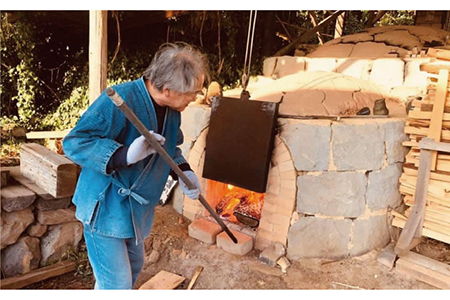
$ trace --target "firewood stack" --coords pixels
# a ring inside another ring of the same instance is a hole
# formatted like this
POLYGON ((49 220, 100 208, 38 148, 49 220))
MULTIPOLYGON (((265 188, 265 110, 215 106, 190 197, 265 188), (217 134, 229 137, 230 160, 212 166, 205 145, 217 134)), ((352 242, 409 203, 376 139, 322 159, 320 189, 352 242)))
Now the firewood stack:
MULTIPOLYGON (((393 211, 393 226, 403 228, 412 209, 419 165, 420 150, 418 146, 421 139, 425 137, 432 138, 436 141, 450 143, 450 79, 449 75, 450 65, 450 50, 432 49, 428 51, 427 56, 432 57, 431 62, 422 64, 420 69, 428 73, 428 86, 426 96, 416 100, 412 101, 412 107, 408 114, 405 130, 410 136, 410 140, 403 143, 404 146, 411 147, 403 167, 403 173, 400 179, 400 191, 404 196, 405 203, 408 207, 404 214, 393 211)), ((422 235, 450 244, 450 155, 437 152, 432 159, 430 177, 428 188, 422 235)))

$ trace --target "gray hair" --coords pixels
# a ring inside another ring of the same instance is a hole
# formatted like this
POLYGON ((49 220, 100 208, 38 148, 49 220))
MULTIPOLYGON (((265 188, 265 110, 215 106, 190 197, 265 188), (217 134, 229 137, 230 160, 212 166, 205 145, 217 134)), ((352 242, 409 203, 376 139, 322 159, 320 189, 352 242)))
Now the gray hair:
POLYGON ((180 93, 188 93, 195 92, 204 77, 205 82, 209 82, 210 78, 206 56, 186 43, 179 42, 177 43, 168 43, 161 46, 148 67, 143 74, 145 79, 149 79, 154 87, 161 92, 164 87, 180 93))

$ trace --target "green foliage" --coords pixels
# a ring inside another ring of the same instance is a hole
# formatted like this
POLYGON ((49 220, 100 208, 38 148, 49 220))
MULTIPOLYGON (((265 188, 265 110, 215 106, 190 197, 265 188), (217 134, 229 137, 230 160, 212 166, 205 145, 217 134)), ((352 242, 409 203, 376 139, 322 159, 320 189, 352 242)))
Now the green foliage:
MULTIPOLYGON (((12 124, 24 127, 28 130, 62 130, 72 128, 88 105, 88 35, 85 27, 77 32, 71 31, 60 21, 54 21, 52 11, 42 12, 14 12, 14 16, 8 12, 1 12, 1 38, 0 43, 1 65, 1 77, 0 92, 2 112, 0 120, 0 126, 12 124)), ((250 11, 226 11, 193 11, 150 26, 126 30, 125 26, 119 28, 121 35, 121 43, 117 53, 115 48, 118 43, 119 32, 115 26, 109 26, 108 44, 108 85, 136 79, 141 76, 159 46, 165 42, 183 41, 198 47, 208 55, 213 80, 217 81, 226 89, 234 88, 240 85, 244 67, 250 11)), ((267 12, 258 11, 252 54, 250 75, 261 74, 264 59, 290 43, 293 39, 310 29, 312 25, 308 11, 274 11, 274 22, 271 34, 274 38, 268 52, 265 37, 267 12)), ((346 16, 346 25, 344 34, 352 34, 364 29, 370 11, 347 11, 346 16)), ((376 25, 413 25, 413 11, 389 11, 376 25)), ((125 22, 124 14, 133 12, 115 12, 109 14, 110 24, 116 24, 114 16, 118 16, 120 26, 125 22)), ((330 26, 322 32, 327 41, 332 39, 334 34, 334 26, 330 26)), ((329 11, 315 11, 319 22, 329 15, 329 11)), ((319 41, 315 35, 306 43, 315 44, 319 41)), ((74 15, 78 20, 80 15, 74 15)))

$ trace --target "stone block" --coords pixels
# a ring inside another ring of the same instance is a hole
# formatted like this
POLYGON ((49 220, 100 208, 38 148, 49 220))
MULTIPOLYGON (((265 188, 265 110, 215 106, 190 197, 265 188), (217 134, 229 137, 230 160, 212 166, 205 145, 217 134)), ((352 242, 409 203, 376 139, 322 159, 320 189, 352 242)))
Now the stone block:
POLYGON ((332 127, 332 149, 334 163, 338 171, 357 170, 379 170, 383 165, 385 153, 385 134, 384 127, 375 122, 371 122, 365 120, 361 122, 343 121, 345 122, 333 122, 332 127))
POLYGON ((195 141, 199 137, 201 132, 209 125, 209 123, 211 112, 211 108, 207 106, 201 105, 189 105, 181 114, 181 129, 185 138, 195 141))
POLYGON ((39 246, 40 242, 38 238, 26 236, 21 238, 13 245, 9 246, 1 252, 1 262, 2 270, 5 276, 9 277, 13 276, 17 274, 24 274, 33 270, 38 269, 41 255, 39 246))
POLYGON ((267 72, 268 76, 271 77, 281 78, 296 73, 305 71, 305 58, 301 57, 289 56, 280 56, 282 57, 277 57, 275 63, 274 67, 272 61, 268 61, 265 67, 265 72, 267 72), (271 66, 273 68, 271 73, 270 69, 271 66))
POLYGON ((426 58, 411 58, 409 59, 405 58, 404 61, 406 62, 405 67, 405 73, 404 84, 405 86, 420 87, 426 92, 428 73, 420 70, 420 65, 426 62, 430 62, 430 57, 426 58))
POLYGON ((409 140, 409 136, 404 133, 405 121, 406 120, 400 119, 388 122, 386 122, 384 126, 385 130, 385 139, 387 159, 388 164, 394 164, 400 162, 404 162, 407 154, 409 150, 409 148, 402 146, 402 143, 409 140))
POLYGON ((298 220, 298 222, 291 226, 288 235, 287 257, 291 260, 298 260, 302 258, 317 258, 340 259, 347 257, 349 252, 348 248, 351 235, 351 231, 352 221, 348 219, 338 220, 317 218, 315 217, 303 217, 298 220))
POLYGON ((275 68, 278 57, 268 57, 270 58, 266 58, 263 62, 263 75, 267 77, 271 77, 275 68))
POLYGON ((60 224, 68 222, 72 222, 77 221, 76 217, 75 216, 75 207, 71 207, 71 208, 64 209, 60 209, 48 211, 44 211, 38 210, 37 213, 37 219, 40 224, 45 225, 53 225, 60 224))
POLYGON ((351 244, 352 244, 350 251, 350 256, 358 256, 366 253, 374 249, 381 249, 387 245, 390 241, 389 227, 386 215, 381 215, 379 216, 372 216, 367 220, 362 220, 358 219, 354 221, 353 235, 351 244))
POLYGON ((38 209, 44 211, 61 209, 65 209, 69 207, 71 204, 72 197, 67 197, 56 199, 57 198, 48 199, 42 198, 38 196, 34 203, 34 206, 38 209))
MULTIPOLYGON (((261 261, 270 267, 274 268, 277 264, 277 262, 284 254, 279 251, 276 251, 275 246, 276 245, 271 245, 265 249, 259 255, 259 260, 261 261)), ((282 244, 280 243, 275 243, 278 244, 282 244)))
POLYGON ((378 171, 370 172, 368 176, 368 182, 366 198, 368 208, 373 211, 385 209, 389 207, 395 208, 401 204, 401 195, 399 191, 399 179, 402 174, 402 163, 391 165, 389 165, 385 168, 378 171))
POLYGON ((49 226, 46 234, 42 237, 41 242, 41 260, 40 265, 43 266, 47 264, 55 262, 62 258, 62 257, 66 251, 72 251, 77 252, 79 243, 82 237, 83 233, 83 226, 81 222, 70 222, 62 224, 49 226))
POLYGON ((215 244, 217 235, 222 231, 221 227, 218 223, 208 221, 204 219, 199 219, 192 222, 188 227, 188 232, 189 236, 207 244, 215 244))
POLYGON ((325 57, 327 58, 316 57, 314 58, 307 58, 306 61, 306 70, 309 72, 336 72, 337 70, 337 62, 335 58, 325 57))
POLYGON ((368 59, 343 58, 341 59, 337 59, 337 73, 339 73, 357 78, 359 79, 366 80, 369 78, 370 72, 372 65, 372 60, 368 59))
POLYGON ((17 211, 22 210, 28 207, 34 202, 36 198, 36 194, 27 188, 20 185, 8 185, 10 186, 3 187, 1 191, 1 205, 2 209, 8 212, 17 211))
POLYGON ((38 223, 34 223, 36 224, 30 225, 27 229, 27 234, 34 237, 40 237, 44 235, 47 230, 47 225, 43 225, 38 223))
POLYGON ((14 244, 29 225, 32 224, 35 218, 31 208, 27 208, 19 211, 10 212, 10 213, 2 211, 1 216, 0 228, 1 236, 0 244, 2 249, 9 245, 14 244))
POLYGON ((292 157, 296 170, 300 171, 318 171, 327 170, 329 162, 329 158, 331 131, 331 122, 318 120, 312 121, 283 120, 282 123, 280 136, 286 144, 292 157))
POLYGON ((309 214, 320 214, 328 216, 359 217, 364 213, 365 207, 365 197, 367 182, 365 174, 353 172, 326 172, 318 175, 315 174, 298 176, 297 183, 298 187, 297 200, 297 212, 309 214))
POLYGON ((236 244, 232 241, 226 232, 223 232, 218 235, 216 240, 218 248, 220 248, 229 253, 237 255, 245 255, 253 249, 253 238, 249 236, 234 230, 230 230, 239 242, 236 244))
POLYGON ((380 58, 373 61, 372 70, 370 76, 370 80, 375 82, 378 84, 386 86, 388 88, 390 88, 403 85, 404 75, 404 69, 405 65, 404 61, 398 58, 380 58))

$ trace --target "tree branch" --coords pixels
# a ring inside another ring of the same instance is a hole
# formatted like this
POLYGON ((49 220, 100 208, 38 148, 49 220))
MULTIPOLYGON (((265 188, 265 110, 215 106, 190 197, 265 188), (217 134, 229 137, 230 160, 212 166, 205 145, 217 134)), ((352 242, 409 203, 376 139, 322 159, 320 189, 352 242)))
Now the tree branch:
POLYGON ((310 30, 300 36, 291 43, 285 47, 273 55, 275 56, 281 56, 294 51, 296 46, 312 37, 317 32, 327 26, 332 22, 343 12, 345 12, 343 10, 339 10, 337 11, 336 11, 330 16, 323 20, 316 26, 310 30))

